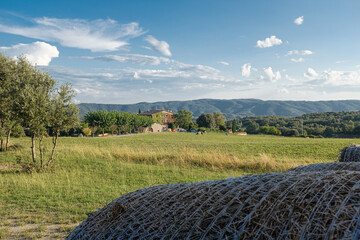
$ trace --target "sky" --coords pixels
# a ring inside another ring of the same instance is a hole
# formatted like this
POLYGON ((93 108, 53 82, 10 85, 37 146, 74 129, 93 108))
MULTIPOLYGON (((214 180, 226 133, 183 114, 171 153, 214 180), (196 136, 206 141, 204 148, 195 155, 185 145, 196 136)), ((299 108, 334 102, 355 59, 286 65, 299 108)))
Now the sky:
POLYGON ((70 82, 76 94, 75 103, 102 103, 113 104, 202 99, 238 99, 253 98, 265 100, 305 100, 309 101, 326 100, 360 99, 360 13, 360 0, 248 0, 195 0, 170 1, 166 0, 97 1, 91 0, 34 1, 0 0, 0 52, 14 58, 22 54, 34 65, 50 73, 59 84, 70 82))

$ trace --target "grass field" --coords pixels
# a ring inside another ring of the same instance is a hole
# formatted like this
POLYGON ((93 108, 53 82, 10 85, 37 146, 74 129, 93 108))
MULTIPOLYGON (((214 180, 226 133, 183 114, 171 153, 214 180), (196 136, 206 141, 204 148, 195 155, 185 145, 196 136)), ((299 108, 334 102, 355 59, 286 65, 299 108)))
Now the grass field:
MULTIPOLYGON (((54 168, 45 172, 28 174, 22 171, 19 161, 23 162, 30 159, 30 138, 11 139, 20 148, 4 153, 0 153, 0 238, 18 238, 37 239, 51 236, 55 238, 63 238, 80 222, 86 218, 88 214, 102 207, 106 204, 126 193, 142 188, 161 184, 191 182, 241 176, 245 174, 253 174, 277 171, 285 171, 290 168, 313 163, 337 161, 340 149, 352 143, 357 143, 360 139, 318 139, 292 138, 265 136, 241 136, 210 133, 206 135, 198 135, 187 133, 161 133, 122 137, 92 138, 60 138, 54 168)), ((51 139, 46 139, 45 143, 49 155, 51 139)))

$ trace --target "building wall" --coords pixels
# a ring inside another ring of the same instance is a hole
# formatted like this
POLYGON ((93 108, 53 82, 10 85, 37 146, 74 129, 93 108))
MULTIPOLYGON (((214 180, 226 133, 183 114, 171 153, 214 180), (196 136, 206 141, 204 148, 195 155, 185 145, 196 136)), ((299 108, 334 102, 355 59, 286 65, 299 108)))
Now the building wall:
POLYGON ((155 123, 151 125, 151 127, 144 129, 145 134, 146 133, 149 133, 154 132, 152 133, 161 132, 168 132, 168 126, 166 125, 161 124, 157 123, 155 123))
MULTIPOLYGON (((174 116, 173 118, 173 113, 171 112, 165 111, 160 112, 162 113, 161 116, 162 120, 162 124, 168 125, 170 123, 175 121, 174 116)), ((154 119, 154 116, 153 117, 154 119)))

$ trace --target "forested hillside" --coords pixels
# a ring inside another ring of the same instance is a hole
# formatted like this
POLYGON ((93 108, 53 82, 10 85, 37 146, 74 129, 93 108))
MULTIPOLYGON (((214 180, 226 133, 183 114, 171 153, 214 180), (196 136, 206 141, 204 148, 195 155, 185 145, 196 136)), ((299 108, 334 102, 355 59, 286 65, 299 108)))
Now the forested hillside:
POLYGON ((105 104, 83 103, 79 104, 80 111, 80 115, 84 115, 90 111, 104 110, 109 111, 115 110, 136 113, 140 110, 144 112, 145 111, 153 109, 158 109, 171 110, 176 113, 180 110, 188 110, 192 112, 194 116, 198 116, 202 113, 222 112, 227 119, 238 118, 248 116, 281 116, 294 117, 309 113, 322 112, 360 111, 360 100, 319 101, 266 101, 255 99, 236 99, 228 100, 206 99, 200 99, 198 100, 161 102, 149 103, 143 102, 135 104, 105 104))
POLYGON ((301 116, 295 117, 265 116, 247 117, 237 119, 233 121, 229 121, 227 125, 235 124, 238 129, 244 130, 250 133, 260 133, 276 135, 291 136, 297 136, 301 135, 308 136, 339 137, 360 137, 360 111, 353 111, 349 112, 333 112, 305 114, 301 116))

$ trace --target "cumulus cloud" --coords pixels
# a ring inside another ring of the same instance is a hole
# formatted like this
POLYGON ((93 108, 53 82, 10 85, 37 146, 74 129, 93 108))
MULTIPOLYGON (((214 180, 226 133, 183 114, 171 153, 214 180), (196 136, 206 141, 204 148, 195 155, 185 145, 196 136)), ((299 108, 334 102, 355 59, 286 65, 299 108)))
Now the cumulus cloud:
POLYGON ((271 82, 275 82, 281 79, 281 75, 279 71, 278 71, 274 73, 271 67, 267 67, 269 68, 264 68, 263 71, 265 76, 263 76, 263 79, 265 79, 271 82))
POLYGON ((298 50, 291 50, 293 51, 288 51, 288 54, 287 52, 286 56, 295 55, 311 55, 314 53, 310 50, 300 50, 302 51, 298 50))
POLYGON ((243 77, 247 77, 248 78, 250 76, 251 72, 251 68, 252 68, 250 63, 246 63, 248 64, 245 64, 241 67, 242 71, 242 75, 243 77))
POLYGON ((128 43, 126 39, 137 37, 144 33, 138 23, 134 22, 126 24, 120 24, 116 21, 111 19, 99 19, 90 21, 81 19, 64 19, 43 17, 32 19, 33 25, 29 27, 17 26, 7 26, 3 24, 0 24, 0 32, 8 33, 46 41, 53 41, 58 42, 63 46, 84 49, 88 49, 94 52, 105 51, 115 51, 124 48, 128 43))
POLYGON ((145 39, 152 47, 152 49, 160 53, 165 56, 169 56, 168 57, 172 56, 172 53, 171 53, 169 44, 165 41, 160 41, 154 37, 150 35, 148 35, 145 39))
POLYGON ((295 25, 296 24, 297 25, 301 25, 302 24, 304 20, 304 16, 301 16, 297 18, 294 20, 295 25))
POLYGON ((300 57, 300 58, 295 59, 297 58, 291 58, 291 61, 297 63, 304 62, 304 59, 300 57))
POLYGON ((48 66, 52 59, 53 58, 55 58, 59 56, 59 52, 57 48, 56 47, 44 42, 40 42, 39 41, 28 44, 22 44, 22 43, 8 47, 0 47, 0 50, 10 57, 15 58, 23 54, 27 59, 28 60, 34 65, 36 64, 40 66, 48 66))
POLYGON ((346 86, 360 85, 360 75, 358 71, 342 71, 326 70, 328 71, 324 71, 322 78, 323 80, 324 78, 324 83, 327 84, 335 86, 341 86, 348 85, 346 86))
POLYGON ((90 56, 82 57, 84 59, 98 60, 107 61, 115 61, 123 63, 129 63, 143 65, 159 65, 163 63, 167 64, 171 62, 171 60, 165 57, 161 57, 145 55, 137 54, 124 54, 120 55, 110 55, 98 56, 94 57, 90 56))
POLYGON ((304 74, 305 77, 309 79, 314 79, 319 76, 317 72, 312 68, 308 68, 306 72, 304 74))
POLYGON ((229 65, 230 65, 228 62, 222 61, 217 62, 222 65, 228 66, 229 65))
POLYGON ((258 40, 256 46, 257 47, 262 48, 266 48, 271 47, 276 45, 280 45, 282 44, 282 40, 277 38, 277 37, 273 35, 274 36, 270 36, 270 38, 266 38, 264 41, 258 40))

